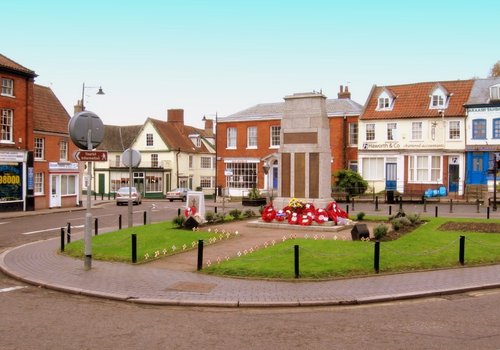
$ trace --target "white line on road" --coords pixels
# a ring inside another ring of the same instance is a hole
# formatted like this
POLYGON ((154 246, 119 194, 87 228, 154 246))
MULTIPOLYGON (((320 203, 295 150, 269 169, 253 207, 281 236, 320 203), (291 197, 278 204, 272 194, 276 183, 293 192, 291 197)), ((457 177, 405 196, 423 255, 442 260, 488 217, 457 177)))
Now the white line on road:
MULTIPOLYGON (((27 232, 21 233, 24 235, 29 235, 39 233, 48 232, 58 230, 62 229, 60 228, 62 227, 58 227, 56 228, 50 228, 42 230, 33 231, 29 232, 27 232)), ((85 226, 83 225, 73 225, 75 226, 71 226, 71 228, 82 228, 85 226)))
POLYGON ((11 222, 0 222, 0 226, 2 224, 7 224, 11 222))
POLYGON ((25 286, 15 286, 17 287, 12 287, 0 289, 0 293, 7 292, 9 292, 25 288, 28 288, 25 286))

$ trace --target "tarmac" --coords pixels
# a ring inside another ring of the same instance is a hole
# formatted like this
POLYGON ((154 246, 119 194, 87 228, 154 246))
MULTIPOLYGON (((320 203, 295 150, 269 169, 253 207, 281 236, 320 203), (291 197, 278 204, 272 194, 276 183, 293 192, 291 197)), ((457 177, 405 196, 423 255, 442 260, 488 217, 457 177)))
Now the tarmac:
MULTIPOLYGON (((60 238, 39 241, 9 249, 0 254, 0 269, 6 274, 14 278, 33 285, 69 293, 144 304, 183 306, 218 307, 287 307, 310 306, 350 305, 383 302, 444 295, 500 287, 500 265, 491 265, 475 267, 462 266, 458 268, 395 274, 383 274, 357 278, 316 281, 297 280, 277 281, 218 277, 194 271, 185 271, 169 268, 168 260, 163 264, 148 263, 144 264, 133 264, 98 261, 94 259, 90 270, 85 270, 83 260, 72 258, 59 254, 60 238)), ((247 232, 257 232, 259 228, 247 226, 242 222, 240 237, 245 237, 247 232)), ((273 230, 277 237, 289 235, 289 231, 278 228, 273 230)), ((34 213, 17 213, 12 216, 37 215, 34 213)), ((372 211, 371 206, 365 206, 367 215, 372 211)), ((464 215, 471 213, 471 209, 464 209, 464 215)), ((224 245, 224 241, 213 246, 224 245)), ((2 213, 0 219, 7 217, 2 213)), ((450 212, 450 216, 459 216, 450 212)), ((361 204, 358 209, 364 209, 361 204)), ((386 206, 380 210, 387 210, 386 206)))

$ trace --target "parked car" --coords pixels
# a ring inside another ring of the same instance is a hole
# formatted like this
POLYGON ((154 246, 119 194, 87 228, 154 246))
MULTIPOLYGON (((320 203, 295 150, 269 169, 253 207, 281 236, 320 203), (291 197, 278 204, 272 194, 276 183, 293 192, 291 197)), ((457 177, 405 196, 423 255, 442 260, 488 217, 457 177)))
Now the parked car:
MULTIPOLYGON (((128 203, 130 190, 129 191, 129 187, 122 187, 116 191, 116 203, 117 205, 126 204, 128 203)), ((131 190, 131 197, 134 205, 135 204, 141 204, 142 202, 142 196, 140 192, 138 191, 136 187, 132 187, 131 190)))
POLYGON ((171 203, 173 200, 177 200, 186 201, 187 196, 187 192, 190 190, 187 188, 177 188, 173 190, 168 192, 167 193, 166 198, 170 200, 171 203))

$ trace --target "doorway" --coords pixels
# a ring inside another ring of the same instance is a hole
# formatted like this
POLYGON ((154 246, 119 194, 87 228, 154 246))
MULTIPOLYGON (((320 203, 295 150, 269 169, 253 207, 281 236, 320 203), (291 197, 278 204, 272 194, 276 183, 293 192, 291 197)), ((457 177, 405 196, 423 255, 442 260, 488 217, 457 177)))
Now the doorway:
POLYGON ((459 182, 459 165, 457 164, 449 164, 448 181, 448 192, 452 193, 453 192, 458 192, 459 182))
POLYGON ((56 207, 61 207, 61 176, 59 175, 50 175, 50 203, 49 203, 51 208, 56 207))

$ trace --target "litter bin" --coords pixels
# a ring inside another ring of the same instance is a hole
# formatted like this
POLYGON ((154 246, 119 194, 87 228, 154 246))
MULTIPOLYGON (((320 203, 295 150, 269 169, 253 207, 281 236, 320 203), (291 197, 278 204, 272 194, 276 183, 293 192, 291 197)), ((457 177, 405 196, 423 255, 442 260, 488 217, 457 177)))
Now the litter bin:
POLYGON ((394 191, 390 190, 388 191, 387 192, 387 203, 389 204, 393 204, 395 203, 394 198, 394 191))
POLYGON ((361 238, 365 239, 369 238, 369 232, 368 228, 366 224, 357 224, 352 228, 351 232, 351 236, 353 241, 358 240, 362 239, 361 238))

